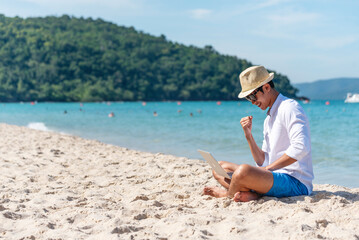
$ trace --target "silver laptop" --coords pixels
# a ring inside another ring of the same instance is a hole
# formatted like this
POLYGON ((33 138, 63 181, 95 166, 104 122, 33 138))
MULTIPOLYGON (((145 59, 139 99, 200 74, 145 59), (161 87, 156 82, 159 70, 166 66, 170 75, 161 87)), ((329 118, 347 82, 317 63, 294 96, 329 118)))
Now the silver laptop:
POLYGON ((217 174, 224 177, 228 179, 231 179, 231 177, 222 167, 216 160, 210 152, 208 152, 201 150, 197 150, 207 162, 217 174))

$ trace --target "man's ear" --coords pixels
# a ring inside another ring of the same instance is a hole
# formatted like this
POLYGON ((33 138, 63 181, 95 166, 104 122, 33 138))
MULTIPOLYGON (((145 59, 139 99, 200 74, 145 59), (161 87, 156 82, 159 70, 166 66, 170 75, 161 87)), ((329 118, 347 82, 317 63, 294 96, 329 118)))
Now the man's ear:
POLYGON ((271 88, 269 84, 267 83, 263 85, 263 88, 265 92, 269 92, 271 88))

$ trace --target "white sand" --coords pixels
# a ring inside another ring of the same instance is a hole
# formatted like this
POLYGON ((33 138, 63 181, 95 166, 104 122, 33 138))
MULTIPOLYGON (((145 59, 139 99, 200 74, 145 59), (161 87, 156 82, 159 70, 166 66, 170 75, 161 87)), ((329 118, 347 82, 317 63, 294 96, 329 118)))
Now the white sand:
POLYGON ((22 127, 0 124, 1 137, 0 150, 0 238, 7 239, 237 239, 359 239, 359 190, 330 185, 314 185, 314 195, 279 199, 267 197, 247 203, 236 203, 228 199, 217 199, 202 195, 202 190, 205 185, 216 185, 210 174, 209 167, 203 161, 160 154, 154 154, 139 152, 76 137, 34 130, 22 127))

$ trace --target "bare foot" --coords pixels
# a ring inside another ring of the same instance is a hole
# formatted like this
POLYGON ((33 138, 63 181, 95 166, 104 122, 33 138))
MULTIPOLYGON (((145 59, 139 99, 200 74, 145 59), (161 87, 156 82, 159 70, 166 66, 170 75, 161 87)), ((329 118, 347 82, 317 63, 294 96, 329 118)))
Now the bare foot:
POLYGON ((220 187, 205 187, 203 191, 204 195, 209 195, 214 197, 219 198, 227 197, 227 190, 219 188, 220 187))
POLYGON ((235 193, 234 197, 233 198, 234 201, 237 202, 246 202, 254 200, 258 200, 260 197, 257 193, 246 191, 242 191, 244 192, 239 192, 235 193))

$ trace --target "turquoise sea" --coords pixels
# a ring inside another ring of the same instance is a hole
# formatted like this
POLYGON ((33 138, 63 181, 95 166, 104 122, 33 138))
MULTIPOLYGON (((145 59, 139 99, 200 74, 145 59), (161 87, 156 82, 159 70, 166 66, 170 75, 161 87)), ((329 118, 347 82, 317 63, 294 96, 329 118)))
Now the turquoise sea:
MULTIPOLYGON (((266 113, 248 102, 236 102, 231 102, 159 102, 149 102, 145 104, 141 102, 70 103, 4 103, 0 105, 0 122, 29 127, 42 130, 61 132, 133 149, 155 153, 159 152, 192 158, 202 159, 196 150, 201 149, 212 152, 216 159, 236 162, 254 164, 240 124, 240 119, 249 115, 253 115, 253 134, 260 147, 262 143, 262 135, 263 123, 266 113), (114 117, 107 117, 110 112, 114 112, 114 117), (158 116, 153 116, 155 111, 158 116)), ((310 119, 313 159, 315 178, 314 183, 323 183, 335 184, 350 187, 359 187, 359 103, 349 104, 339 101, 331 101, 328 106, 325 101, 313 101, 307 104, 301 103, 310 119)))

